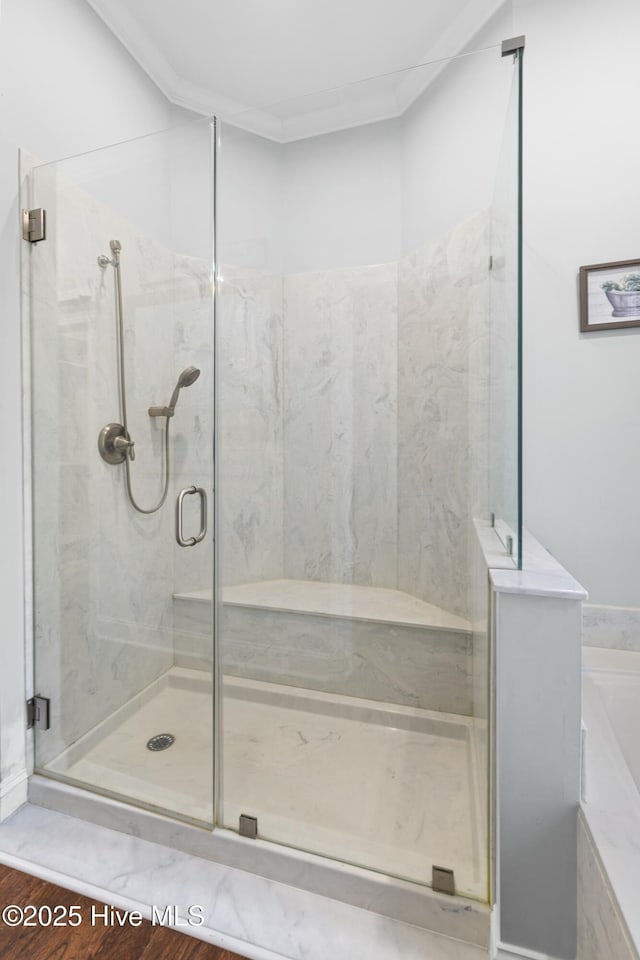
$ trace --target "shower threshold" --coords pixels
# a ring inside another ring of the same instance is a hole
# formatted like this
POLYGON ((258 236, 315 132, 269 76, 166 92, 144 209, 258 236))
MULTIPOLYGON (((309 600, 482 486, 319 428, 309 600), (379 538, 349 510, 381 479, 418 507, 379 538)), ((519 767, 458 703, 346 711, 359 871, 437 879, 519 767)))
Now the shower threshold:
MULTIPOLYGON (((237 831, 240 814, 257 818, 260 838, 408 880, 429 883, 433 864, 454 868, 457 892, 484 900, 486 893, 485 837, 475 721, 471 718, 228 676, 224 678, 222 763, 225 796, 220 825, 237 831)), ((213 820, 212 695, 210 676, 196 670, 173 668, 38 772, 202 826, 210 826, 213 820), (151 738, 170 733, 176 740, 166 749, 154 753, 146 747, 151 738)))

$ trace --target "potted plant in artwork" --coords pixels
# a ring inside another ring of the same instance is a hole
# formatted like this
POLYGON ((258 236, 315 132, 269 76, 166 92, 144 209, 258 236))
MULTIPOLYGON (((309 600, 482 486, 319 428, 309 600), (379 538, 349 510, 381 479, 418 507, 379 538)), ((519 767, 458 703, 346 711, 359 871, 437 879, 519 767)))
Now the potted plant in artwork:
POLYGON ((601 286, 613 308, 612 317, 637 317, 640 313, 640 273, 626 273, 616 280, 606 280, 601 286))

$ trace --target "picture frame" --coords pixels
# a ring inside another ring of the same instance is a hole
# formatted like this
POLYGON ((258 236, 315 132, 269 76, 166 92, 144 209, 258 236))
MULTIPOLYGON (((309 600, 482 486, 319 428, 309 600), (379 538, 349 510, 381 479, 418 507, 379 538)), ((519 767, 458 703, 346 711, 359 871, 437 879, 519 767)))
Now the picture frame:
POLYGON ((580 331, 584 333, 640 326, 640 259, 636 259, 581 266, 579 271, 580 309, 580 331))

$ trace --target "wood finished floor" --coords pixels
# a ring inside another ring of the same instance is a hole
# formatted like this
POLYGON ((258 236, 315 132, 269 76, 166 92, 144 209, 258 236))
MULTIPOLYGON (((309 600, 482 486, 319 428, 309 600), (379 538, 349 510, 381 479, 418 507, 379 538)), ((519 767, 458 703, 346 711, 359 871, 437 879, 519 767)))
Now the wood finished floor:
POLYGON ((8 960, 244 960, 240 956, 195 939, 190 936, 143 921, 141 927, 127 926, 120 928, 91 924, 91 906, 104 907, 104 905, 16 870, 0 866, 0 910, 14 904, 23 908, 30 904, 36 906, 80 906, 83 922, 78 927, 7 927, 0 918, 0 958, 8 960))

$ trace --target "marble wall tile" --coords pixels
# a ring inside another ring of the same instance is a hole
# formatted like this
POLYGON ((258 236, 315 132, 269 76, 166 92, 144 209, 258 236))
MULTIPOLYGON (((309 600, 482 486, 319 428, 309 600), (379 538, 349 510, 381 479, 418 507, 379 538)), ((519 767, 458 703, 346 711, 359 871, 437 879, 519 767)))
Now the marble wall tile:
MULTIPOLYGON (((213 662, 212 625, 213 611, 211 601, 199 601, 174 597, 173 605, 174 637, 174 661, 177 666, 205 670, 211 670, 213 662)), ((227 644, 226 632, 223 628, 221 636, 223 655, 227 644)))
POLYGON ((513 531, 517 529, 518 472, 518 372, 517 368, 518 346, 517 313, 517 228, 513 218, 494 205, 489 214, 489 233, 493 266, 489 282, 489 341, 490 359, 487 368, 489 376, 489 441, 488 445, 489 463, 489 510, 513 531))
MULTIPOLYGON (((477 398, 470 389, 470 345, 484 319, 485 285, 488 281, 487 215, 482 214, 459 226, 438 242, 428 244, 402 260, 399 266, 398 357, 398 588, 462 616, 469 617, 469 580, 468 563, 472 454, 469 410, 477 398)), ((480 355, 474 358, 474 380, 481 379, 480 355)))
POLYGON ((489 580, 487 564, 475 524, 470 535, 469 578, 470 613, 472 629, 471 649, 472 653, 472 715, 475 719, 474 726, 474 739, 479 803, 478 818, 478 829, 481 835, 482 856, 486 857, 485 870, 489 875, 490 890, 495 890, 495 841, 496 833, 493 821, 494 810, 490 801, 491 790, 495 790, 494 775, 491 763, 491 737, 490 722, 493 692, 493 679, 491 672, 489 621, 489 580))
POLYGON ((488 509, 489 365, 489 215, 484 212, 443 238, 396 263, 283 277, 284 301, 279 303, 279 278, 224 268, 220 297, 222 357, 221 448, 221 502, 225 583, 280 576, 396 587, 460 614, 468 616, 467 550, 470 516, 488 509))
POLYGON ((639 955, 634 946, 607 876, 604 870, 588 827, 582 815, 578 819, 578 945, 577 960, 602 960, 608 958, 619 960, 638 960, 639 955))
POLYGON ((471 715, 471 662, 469 637, 448 632, 428 631, 292 614, 277 614, 228 608, 225 612, 225 646, 223 664, 225 671, 234 675, 297 685, 329 692, 467 715, 471 715))
MULTIPOLYGON (((171 503, 175 502, 179 490, 192 485, 203 488, 207 494, 207 536, 201 543, 189 548, 181 548, 174 541, 174 591, 211 588, 213 581, 214 492, 213 468, 214 400, 214 335, 212 289, 209 264, 186 257, 176 257, 173 311, 173 338, 172 347, 174 384, 182 370, 189 366, 196 366, 201 372, 195 383, 181 391, 172 425, 172 472, 171 503)), ((186 497, 184 504, 184 523, 187 534, 198 534, 200 527, 200 505, 198 497, 186 497)))
MULTIPOLYGON (((400 263, 285 277, 224 266, 218 304, 220 550, 222 582, 232 584, 283 576, 394 587, 468 617, 467 543, 471 490, 472 435, 481 446, 485 433, 471 418, 485 384, 486 337, 484 219, 480 217, 400 263), (478 348, 477 378, 469 358, 474 342, 478 348)), ((126 700, 168 666, 174 656, 172 593, 210 587, 214 575, 211 537, 196 548, 180 549, 174 542, 172 502, 181 486, 202 485, 209 493, 208 530, 213 533, 213 337, 210 278, 206 263, 173 254, 142 235, 85 191, 54 177, 49 169, 42 182, 51 191, 50 242, 33 258, 34 432, 38 672, 55 680, 54 711, 76 713, 75 725, 41 746, 40 762, 126 700), (164 424, 147 416, 148 405, 166 403, 181 370, 192 363, 203 371, 198 381, 182 392, 171 427, 172 481, 167 504, 157 516, 136 515, 126 501, 123 470, 105 465, 96 454, 96 437, 103 423, 119 418, 113 272, 95 263, 115 236, 122 244, 130 430, 137 444, 131 479, 137 500, 150 506, 160 493, 164 424), (90 645, 101 639, 109 652, 103 692, 77 693, 73 711, 68 710, 68 687, 92 689, 90 645)), ((360 673, 359 694, 422 703, 410 644, 389 688, 389 655, 367 627, 355 625, 341 643, 360 673), (354 651, 354 638, 367 649, 361 663, 354 651)), ((432 649, 430 668, 442 684, 442 697, 428 696, 430 707, 470 713, 469 666, 451 657, 451 677, 432 649)), ((180 629, 175 652, 208 663, 212 638, 180 629)), ((241 643, 233 631, 224 640, 238 662, 249 659, 247 632, 241 643)), ((186 505, 186 523, 198 524, 196 498, 186 505)), ((293 633, 299 647, 310 625, 299 623, 293 633)), ((337 663, 325 634, 325 662, 337 663)))
MULTIPOLYGON (((222 626, 223 647, 222 658, 224 673, 240 677, 289 684, 315 690, 466 715, 473 715, 473 670, 472 639, 470 634, 355 621, 344 618, 266 610, 224 604, 222 626)), ((210 664, 210 603, 176 598, 174 609, 176 644, 177 665, 208 668, 210 664)))
POLYGON ((219 412, 220 551, 222 560, 221 583, 230 584, 281 577, 283 568, 283 431, 282 425, 283 353, 282 276, 223 266, 216 317, 218 329, 219 412))
POLYGON ((284 457, 285 577, 392 587, 396 586, 396 531, 397 527, 396 416, 397 267, 393 264, 285 276, 284 457))
POLYGON ((583 645, 633 651, 640 652, 640 608, 632 607, 618 607, 599 605, 583 604, 583 645))
POLYGON ((151 240, 138 235, 132 226, 82 189, 48 169, 34 172, 37 200, 48 210, 48 240, 31 253, 33 403, 33 474, 34 478, 36 686, 52 699, 52 728, 37 736, 37 764, 42 765, 135 694, 172 663, 173 530, 170 506, 147 518, 133 512, 125 497, 123 468, 106 465, 97 454, 97 433, 106 422, 122 419, 118 400, 114 271, 98 267, 97 255, 109 252, 109 240, 121 240, 129 426, 137 448, 131 478, 136 499, 147 508, 161 489, 161 434, 146 412, 150 403, 167 401, 175 382, 172 352, 174 327, 171 287, 175 267, 173 255, 151 240))
POLYGON ((490 442, 492 431, 490 412, 492 356, 491 334, 492 324, 490 285, 485 272, 483 277, 477 277, 469 289, 468 330, 467 403, 469 458, 469 521, 472 525, 475 520, 487 521, 492 513, 490 471, 490 442))

